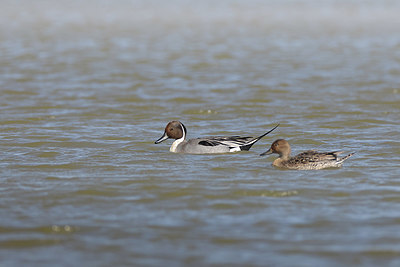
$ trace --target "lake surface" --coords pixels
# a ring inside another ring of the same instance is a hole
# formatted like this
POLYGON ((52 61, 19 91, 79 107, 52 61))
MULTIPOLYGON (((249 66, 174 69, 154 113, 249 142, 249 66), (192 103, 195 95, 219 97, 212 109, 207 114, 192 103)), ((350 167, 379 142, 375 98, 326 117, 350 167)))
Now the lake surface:
POLYGON ((400 3, 396 1, 256 1, 104 1, 18 1, 4 0, 0 12, 0 266, 338 266, 400 266, 400 3), (231 135, 258 136, 280 123, 278 128, 254 145, 249 152, 214 155, 182 155, 168 152, 171 140, 155 145, 169 120, 180 120, 186 125, 189 137, 213 135, 231 135), (357 152, 341 168, 316 171, 291 171, 274 168, 271 163, 277 156, 259 157, 277 138, 285 138, 291 143, 293 153, 309 150, 357 152))

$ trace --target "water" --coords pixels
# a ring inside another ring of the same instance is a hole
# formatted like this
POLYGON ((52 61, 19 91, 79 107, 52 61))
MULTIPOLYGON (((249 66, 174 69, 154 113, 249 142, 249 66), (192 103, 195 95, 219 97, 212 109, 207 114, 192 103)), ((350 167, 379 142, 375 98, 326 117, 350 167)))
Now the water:
POLYGON ((399 144, 400 78, 400 4, 396 1, 255 1, 145 1, 22 1, 3 1, 0 13, 0 182, 0 262, 2 266, 124 266, 202 266, 206 265, 263 266, 400 266, 400 148, 399 144), (226 155, 185 155, 169 153, 170 141, 155 145, 167 122, 177 118, 186 124, 189 137, 209 135, 260 135, 280 122, 280 127, 257 143, 250 151, 226 155), (309 149, 356 151, 342 168, 317 171, 285 171, 270 166, 275 156, 259 157, 277 137, 289 139, 294 153, 309 149))

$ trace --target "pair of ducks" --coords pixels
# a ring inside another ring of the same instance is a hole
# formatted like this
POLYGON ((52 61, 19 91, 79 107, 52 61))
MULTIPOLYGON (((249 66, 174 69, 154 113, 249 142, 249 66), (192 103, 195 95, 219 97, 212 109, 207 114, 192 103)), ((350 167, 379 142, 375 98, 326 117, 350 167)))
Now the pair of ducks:
MULTIPOLYGON (((239 136, 219 137, 209 137, 186 140, 186 128, 180 121, 170 121, 166 127, 163 136, 154 143, 158 144, 170 138, 175 139, 170 148, 170 152, 181 153, 201 154, 222 153, 242 151, 247 151, 259 140, 277 128, 279 124, 269 131, 258 137, 243 137, 239 136)), ((273 142, 269 150, 259 155, 262 156, 276 153, 280 156, 272 162, 274 166, 288 169, 307 170, 313 170, 334 167, 341 167, 344 161, 355 153, 351 153, 344 157, 338 158, 342 151, 326 152, 318 152, 314 150, 303 152, 293 157, 290 156, 291 150, 289 143, 283 139, 279 139, 273 142)))

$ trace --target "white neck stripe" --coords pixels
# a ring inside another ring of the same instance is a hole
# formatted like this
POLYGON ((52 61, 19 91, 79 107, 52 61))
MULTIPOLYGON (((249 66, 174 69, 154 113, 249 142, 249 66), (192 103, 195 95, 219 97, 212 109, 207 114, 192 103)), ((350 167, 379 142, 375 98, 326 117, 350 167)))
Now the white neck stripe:
POLYGON ((170 148, 170 152, 177 152, 177 148, 179 145, 180 144, 185 140, 184 136, 185 137, 184 135, 182 138, 175 140, 172 144, 170 148))

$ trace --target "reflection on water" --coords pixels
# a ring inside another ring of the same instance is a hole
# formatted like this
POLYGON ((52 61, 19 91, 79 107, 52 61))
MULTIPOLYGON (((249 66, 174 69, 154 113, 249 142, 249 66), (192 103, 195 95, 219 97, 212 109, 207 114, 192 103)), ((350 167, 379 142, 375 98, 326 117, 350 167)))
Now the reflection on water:
POLYGON ((0 179, 1 183, 0 222, 0 263, 5 266, 42 265, 76 265, 82 262, 89 265, 232 265, 327 266, 350 265, 399 266, 400 174, 399 167, 400 38, 398 34, 400 5, 395 1, 224 1, 99 1, 7 1, 0 8, 0 179), (225 155, 183 155, 169 153, 169 142, 153 145, 171 119, 183 120, 190 137, 209 135, 260 135, 279 122, 280 127, 260 141, 248 152, 225 155), (271 166, 274 157, 258 157, 277 137, 290 140, 294 154, 308 149, 356 151, 355 155, 340 168, 313 172, 279 170, 271 166))

